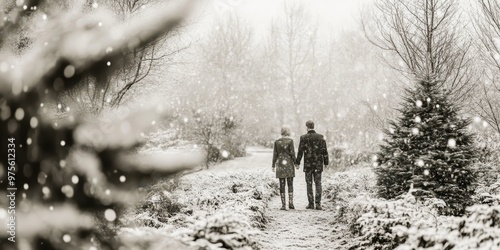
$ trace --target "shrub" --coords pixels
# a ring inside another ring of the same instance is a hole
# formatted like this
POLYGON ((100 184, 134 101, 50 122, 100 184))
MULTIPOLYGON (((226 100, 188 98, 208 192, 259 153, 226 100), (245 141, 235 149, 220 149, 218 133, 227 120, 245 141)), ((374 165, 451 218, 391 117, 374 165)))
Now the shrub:
POLYGON ((500 217, 500 206, 475 205, 471 207, 467 208, 467 214, 461 218, 452 218, 438 226, 430 228, 419 225, 415 225, 409 228, 400 228, 399 233, 409 235, 403 245, 396 248, 401 250, 410 249, 500 249, 500 217))
POLYGON ((138 216, 143 223, 143 226, 159 227, 163 226, 163 223, 167 223, 169 218, 181 212, 183 204, 179 203, 178 198, 167 191, 157 192, 148 194, 146 200, 140 204, 139 212, 138 216))
POLYGON ((349 203, 361 195, 371 197, 375 195, 375 188, 376 180, 375 173, 367 166, 361 166, 357 169, 346 172, 336 172, 330 177, 325 178, 324 184, 324 197, 332 201, 338 210, 336 215, 341 221, 349 223, 357 219, 353 214, 352 208, 349 207, 349 203))
POLYGON ((245 216, 233 213, 218 213, 197 221, 190 228, 179 234, 183 242, 188 242, 189 245, 201 249, 253 249, 257 248, 257 244, 251 238, 252 235, 258 232, 246 221, 248 220, 245 216))
POLYGON ((427 228, 434 227, 440 224, 443 219, 448 217, 438 215, 438 210, 445 206, 444 201, 434 198, 422 200, 418 200, 415 196, 408 194, 398 199, 392 200, 388 200, 361 195, 352 200, 347 207, 348 213, 350 231, 356 237, 351 244, 352 248, 369 246, 375 249, 393 249, 405 241, 408 236, 406 233, 401 233, 400 228, 408 228, 414 225, 418 225, 423 228, 427 228))
POLYGON ((240 127, 241 121, 237 119, 232 115, 222 111, 214 111, 215 113, 197 110, 199 111, 193 112, 192 118, 185 120, 183 131, 185 131, 183 136, 203 146, 206 154, 206 158, 205 162, 207 167, 212 163, 218 162, 246 155, 245 148, 245 141, 244 134, 240 127))
POLYGON ((477 204, 500 205, 500 175, 495 171, 490 171, 488 165, 482 164, 477 164, 479 168, 486 169, 486 171, 482 172, 480 180, 477 185, 473 199, 474 203, 477 204))
POLYGON ((353 150, 345 146, 337 146, 329 142, 328 148, 330 149, 330 154, 329 156, 331 160, 330 161, 329 167, 336 171, 345 171, 354 167, 361 165, 361 164, 370 162, 370 157, 371 153, 367 152, 361 152, 353 150))
POLYGON ((158 183, 150 188, 142 206, 133 211, 129 211, 128 219, 123 222, 130 226, 145 225, 159 229, 171 228, 172 233, 168 235, 180 240, 184 244, 202 249, 253 249, 257 246, 252 237, 259 228, 264 228, 268 221, 267 210, 267 202, 276 194, 278 189, 275 179, 258 173, 246 172, 242 173, 214 172, 209 173, 201 171, 178 178, 158 183))

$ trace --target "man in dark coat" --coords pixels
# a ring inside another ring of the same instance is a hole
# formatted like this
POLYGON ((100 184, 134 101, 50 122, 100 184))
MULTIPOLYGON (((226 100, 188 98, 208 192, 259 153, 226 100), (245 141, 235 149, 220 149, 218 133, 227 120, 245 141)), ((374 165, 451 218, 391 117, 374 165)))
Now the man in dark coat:
POLYGON ((314 129, 314 121, 307 121, 306 125, 308 132, 300 137, 298 152, 295 163, 296 165, 300 164, 302 157, 304 157, 304 169, 307 188, 308 203, 307 209, 314 209, 316 204, 316 210, 322 210, 321 203, 322 186, 321 185, 321 177, 323 169, 323 166, 327 167, 329 163, 329 160, 327 148, 323 135, 316 133, 314 129), (313 195, 312 185, 313 181, 315 183, 316 195, 313 195))

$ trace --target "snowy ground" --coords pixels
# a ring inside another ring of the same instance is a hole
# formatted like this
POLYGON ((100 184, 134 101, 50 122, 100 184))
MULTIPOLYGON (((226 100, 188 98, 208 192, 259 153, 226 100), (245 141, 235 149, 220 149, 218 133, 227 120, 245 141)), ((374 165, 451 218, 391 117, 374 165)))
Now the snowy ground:
MULTIPOLYGON (((345 234, 349 233, 343 224, 337 224, 334 218, 334 208, 331 203, 327 201, 323 202, 323 211, 304 209, 307 205, 307 198, 305 178, 302 168, 297 171, 294 180, 294 200, 295 210, 280 210, 281 206, 280 196, 276 196, 270 201, 268 213, 271 219, 265 230, 261 234, 257 236, 256 241, 260 243, 263 249, 342 249, 342 245, 348 242, 344 238, 345 234)), ((259 169, 273 177, 275 173, 271 171, 272 154, 272 150, 261 148, 248 148, 249 156, 225 162, 206 171, 253 171, 259 169)))
POLYGON ((281 201, 279 196, 274 197, 269 204, 271 219, 270 223, 265 231, 259 236, 257 241, 261 243, 264 249, 341 249, 341 245, 345 244, 344 235, 349 233, 347 229, 343 229, 343 224, 336 224, 334 217, 334 208, 330 202, 323 202, 323 211, 305 209, 308 203, 307 199, 306 186, 303 172, 299 169, 294 180, 294 204, 296 209, 284 211, 279 209, 281 206, 281 201))

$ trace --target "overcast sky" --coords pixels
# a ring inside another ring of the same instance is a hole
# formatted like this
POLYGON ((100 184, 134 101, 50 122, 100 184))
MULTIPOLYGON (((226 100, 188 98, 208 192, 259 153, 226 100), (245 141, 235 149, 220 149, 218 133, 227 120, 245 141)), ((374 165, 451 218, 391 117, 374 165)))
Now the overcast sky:
MULTIPOLYGON (((317 15, 321 28, 331 27, 332 31, 340 31, 344 29, 356 28, 358 22, 360 10, 363 4, 373 0, 296 0, 302 2, 310 9, 311 13, 317 15)), ((212 5, 208 9, 216 15, 221 15, 225 13, 232 12, 238 13, 249 22, 254 24, 258 32, 269 27, 269 22, 280 13, 283 13, 283 1, 277 0, 213 0, 212 5)))

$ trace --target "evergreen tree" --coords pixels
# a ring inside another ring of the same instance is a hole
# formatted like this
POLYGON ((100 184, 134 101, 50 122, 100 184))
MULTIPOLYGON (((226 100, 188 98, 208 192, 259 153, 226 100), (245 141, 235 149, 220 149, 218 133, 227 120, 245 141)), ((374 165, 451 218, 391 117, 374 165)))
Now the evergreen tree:
POLYGON ((459 116, 459 107, 446 96, 437 81, 431 80, 420 81, 414 89, 407 89, 400 110, 401 116, 395 120, 389 122, 390 128, 384 131, 386 138, 378 153, 375 170, 378 178, 379 195, 384 198, 394 198, 409 191, 412 183, 415 195, 435 197, 442 199, 447 203, 447 208, 443 211, 448 214, 461 214, 465 206, 470 203, 470 197, 473 192, 472 184, 474 183, 475 177, 471 164, 475 158, 473 143, 473 134, 466 130, 471 121, 459 116))

